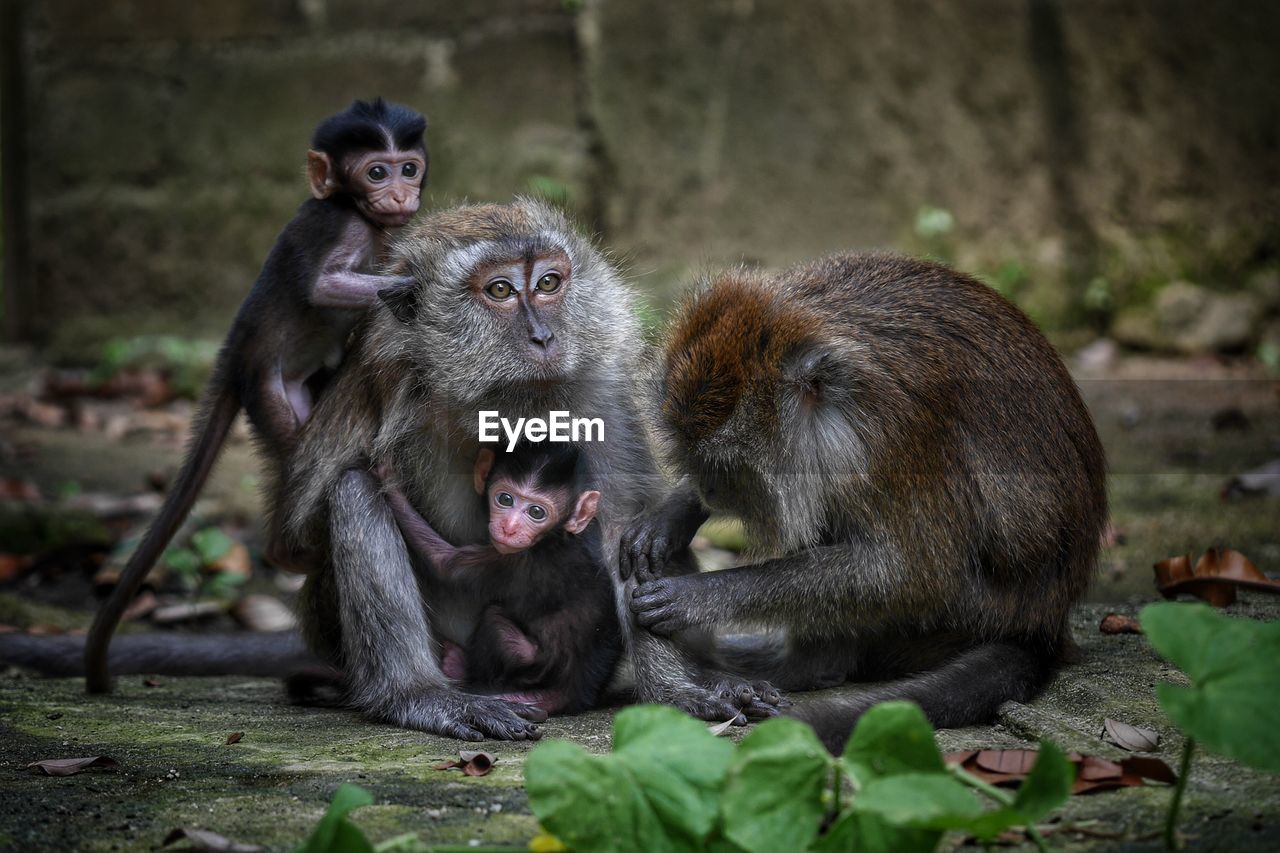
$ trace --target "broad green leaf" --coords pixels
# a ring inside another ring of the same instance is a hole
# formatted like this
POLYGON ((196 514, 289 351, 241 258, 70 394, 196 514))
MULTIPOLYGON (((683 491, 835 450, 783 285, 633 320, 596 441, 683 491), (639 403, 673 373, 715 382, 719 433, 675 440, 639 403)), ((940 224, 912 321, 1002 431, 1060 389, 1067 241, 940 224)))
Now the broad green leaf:
POLYGON ((825 810, 822 794, 829 781, 833 760, 809 726, 796 720, 777 718, 762 723, 741 742, 731 765, 722 801, 723 832, 728 839, 752 853, 803 849, 816 835, 825 810))
POLYGON ((164 553, 164 563, 179 576, 194 577, 200 570, 201 560, 193 550, 183 548, 171 548, 164 553))
POLYGON ((815 853, 929 853, 935 849, 943 833, 937 830, 911 829, 892 826, 875 814, 852 811, 845 813, 827 832, 813 843, 809 849, 815 853))
POLYGON ((1275 708, 1280 705, 1280 622, 1267 623, 1224 616, 1201 604, 1162 603, 1145 606, 1140 615, 1141 625, 1157 652, 1184 671, 1192 682, 1191 688, 1161 682, 1156 690, 1162 708, 1184 733, 1208 749, 1260 769, 1280 773, 1280 731, 1274 724, 1275 708))
POLYGON ((943 772, 944 762, 935 742, 933 729, 918 706, 908 702, 895 701, 876 705, 862 715, 845 747, 843 758, 846 770, 858 785, 864 785, 876 778, 908 772, 943 772))
POLYGON ((853 807, 856 812, 875 814, 893 826, 924 829, 967 828, 983 811, 972 793, 958 781, 943 773, 904 773, 872 780, 864 786, 854 798, 853 807))
POLYGON ((614 752, 598 757, 567 741, 548 741, 532 750, 525 764, 526 787, 531 809, 545 828, 577 853, 618 850, 677 851, 701 850, 717 816, 718 796, 733 754, 733 743, 710 734, 702 723, 666 706, 639 706, 621 711, 614 721, 614 752))
POLYGON ((358 829, 346 819, 346 815, 353 810, 373 803, 372 795, 366 790, 354 784, 343 784, 338 787, 326 812, 307 841, 298 849, 300 853, 372 853, 373 847, 358 829))
POLYGON ((221 530, 215 527, 210 527, 197 531, 192 537, 192 545, 203 565, 209 565, 224 557, 234 547, 235 541, 221 530))

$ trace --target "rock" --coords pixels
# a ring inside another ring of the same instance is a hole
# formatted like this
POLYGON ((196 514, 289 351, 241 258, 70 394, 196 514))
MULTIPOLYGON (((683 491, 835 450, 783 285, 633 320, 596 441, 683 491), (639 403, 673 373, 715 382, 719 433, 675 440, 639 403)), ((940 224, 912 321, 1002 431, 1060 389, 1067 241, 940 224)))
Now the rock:
POLYGON ((1271 313, 1280 313, 1280 268, 1270 268, 1257 271, 1248 278, 1246 286, 1247 291, 1257 297, 1264 311, 1271 313))
POLYGON ((256 594, 244 596, 232 606, 230 611, 233 618, 244 627, 254 631, 268 632, 290 630, 297 626, 297 620, 292 611, 279 600, 271 596, 256 594))
POLYGON ((1255 339, 1263 313, 1261 299, 1250 293, 1219 294, 1188 282, 1178 281, 1165 286, 1158 294, 1151 309, 1132 308, 1121 312, 1113 322, 1112 335, 1126 345, 1142 348, 1194 354, 1216 352, 1231 352, 1246 349, 1255 339))
POLYGON ((1087 373, 1095 373, 1104 371, 1114 366, 1119 354, 1119 348, 1115 340, 1103 337, 1096 340, 1077 351, 1074 358, 1076 368, 1087 373))

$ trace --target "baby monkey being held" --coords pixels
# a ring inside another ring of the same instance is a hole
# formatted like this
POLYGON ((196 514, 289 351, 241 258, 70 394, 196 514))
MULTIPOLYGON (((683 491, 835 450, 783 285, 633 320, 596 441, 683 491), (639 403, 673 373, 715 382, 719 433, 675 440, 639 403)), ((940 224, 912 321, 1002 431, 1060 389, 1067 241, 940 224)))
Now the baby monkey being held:
POLYGON ((400 489, 387 485, 387 499, 408 546, 429 566, 432 583, 443 587, 446 594, 462 594, 483 604, 474 628, 463 646, 444 641, 441 666, 447 677, 506 699, 536 705, 549 713, 574 713, 593 707, 612 675, 622 648, 611 583, 601 558, 599 526, 593 523, 601 492, 584 487, 586 463, 575 446, 552 444, 540 447, 525 443, 501 455, 486 447, 480 451, 473 472, 475 490, 487 499, 490 544, 455 547, 443 539, 414 508, 400 489))

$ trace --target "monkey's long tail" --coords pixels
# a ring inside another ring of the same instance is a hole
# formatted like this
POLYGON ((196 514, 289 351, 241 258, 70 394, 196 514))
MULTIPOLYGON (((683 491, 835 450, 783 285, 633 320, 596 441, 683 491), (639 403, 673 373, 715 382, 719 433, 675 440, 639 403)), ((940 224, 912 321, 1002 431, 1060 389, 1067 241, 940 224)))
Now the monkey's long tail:
POLYGON ((1011 642, 994 642, 969 649, 938 669, 878 686, 848 698, 818 700, 793 707, 787 714, 809 723, 832 753, 839 755, 861 715, 874 705, 884 701, 905 700, 917 703, 936 728, 950 728, 984 723, 994 719, 1001 704, 1010 700, 1024 702, 1034 697, 1054 673, 1057 658, 1041 649, 1025 647, 1011 642))
MULTIPOLYGON (((118 674, 197 675, 237 675, 282 677, 318 663, 295 631, 224 635, 163 635, 155 634, 124 636, 113 642, 107 661, 111 670, 118 674)), ((33 636, 21 634, 0 634, 0 664, 23 667, 51 676, 75 676, 85 673, 85 638, 76 636, 33 636)))
POLYGON ((123 613, 149 571, 159 558, 191 509, 218 456, 240 407, 238 398, 218 369, 214 376, 212 387, 216 389, 207 405, 202 429, 193 438, 182 466, 162 508, 123 570, 119 582, 97 613, 85 646, 84 668, 87 690, 92 693, 108 693, 111 688, 108 652, 112 637, 123 613))

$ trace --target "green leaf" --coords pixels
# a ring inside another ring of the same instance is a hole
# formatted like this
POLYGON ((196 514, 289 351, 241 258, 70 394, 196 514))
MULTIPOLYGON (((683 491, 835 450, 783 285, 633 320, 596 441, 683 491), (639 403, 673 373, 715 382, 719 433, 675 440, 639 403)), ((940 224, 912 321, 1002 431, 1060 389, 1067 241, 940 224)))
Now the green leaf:
POLYGON ((1162 603, 1145 606, 1140 615, 1141 624, 1152 645, 1164 657, 1183 670, 1193 683, 1189 688, 1162 682, 1156 690, 1162 708, 1183 733, 1207 748, 1259 769, 1280 773, 1280 731, 1274 724, 1275 709, 1280 703, 1280 622, 1267 623, 1222 615, 1203 604, 1162 603))
POLYGON ((371 804, 373 800, 372 795, 366 790, 354 784, 343 784, 338 787, 326 812, 307 841, 298 849, 299 853, 373 853, 373 847, 354 824, 347 820, 347 814, 355 809, 371 804))
POLYGON ((197 531, 192 537, 192 545, 198 555, 203 565, 212 564, 229 553, 235 544, 234 540, 217 527, 210 527, 197 531))
POLYGON ((591 755, 578 745, 563 741, 549 741, 533 749, 525 764, 526 787, 531 809, 544 827, 577 853, 614 850, 687 851, 701 850, 717 815, 717 799, 733 754, 733 742, 712 736, 705 725, 667 706, 639 706, 622 710, 614 720, 614 752, 606 756, 591 755))
POLYGON ((862 715, 845 748, 842 759, 846 769, 860 787, 877 778, 911 772, 943 772, 944 762, 935 742, 933 729, 918 706, 909 702, 896 701, 878 704, 862 715))
POLYGON ((752 853, 803 849, 816 835, 825 810, 822 795, 831 774, 833 760, 809 726, 796 720, 777 718, 762 723, 741 742, 730 768, 721 808, 726 838, 752 853))
POLYGON ((872 780, 861 789, 854 799, 853 808, 858 812, 874 814, 894 826, 923 829, 968 828, 982 813, 982 809, 972 793, 958 781, 942 773, 904 773, 872 780))
POLYGON ((894 853, 929 853, 935 849, 942 833, 937 830, 907 829, 891 825, 875 814, 852 811, 846 813, 822 836, 808 848, 815 853, 894 853))
POLYGON ((216 597, 233 597, 238 591, 248 580, 246 576, 231 572, 220 572, 207 580, 202 587, 202 593, 216 597))
POLYGON ((171 548, 165 552, 164 561, 170 570, 181 576, 193 577, 199 572, 201 564, 200 559, 194 551, 184 548, 171 548))

